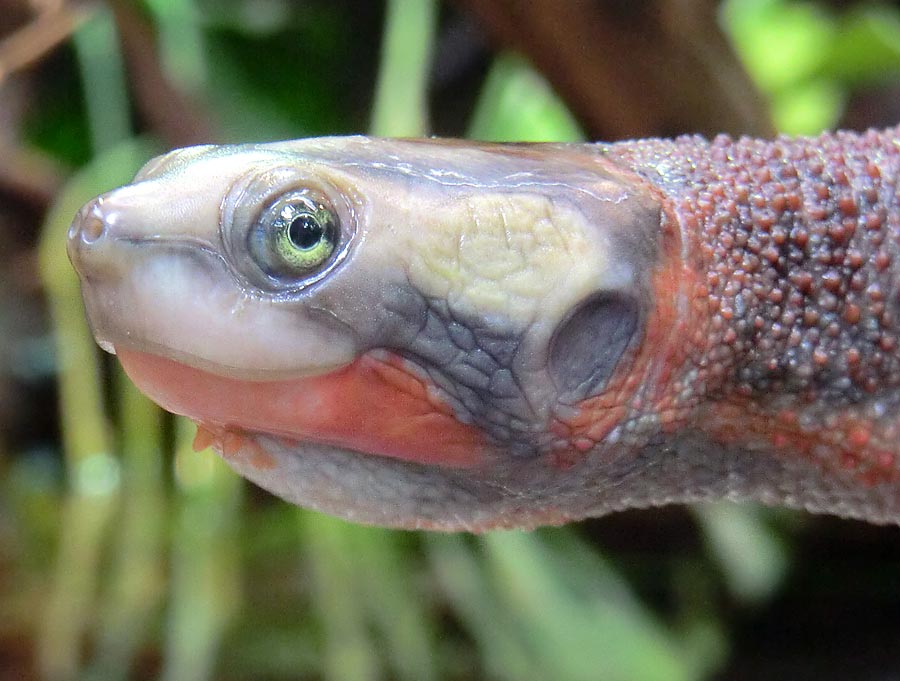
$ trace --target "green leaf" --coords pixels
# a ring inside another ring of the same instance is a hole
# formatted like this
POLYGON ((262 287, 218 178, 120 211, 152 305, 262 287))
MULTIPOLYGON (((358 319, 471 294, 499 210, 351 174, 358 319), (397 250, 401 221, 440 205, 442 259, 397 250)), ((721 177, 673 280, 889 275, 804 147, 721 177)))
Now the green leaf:
POLYGON ((519 56, 508 53, 497 57, 488 75, 475 110, 468 133, 469 138, 490 141, 579 141, 585 138, 577 123, 543 77, 519 56))
POLYGON ((837 125, 844 108, 846 96, 844 88, 833 80, 820 78, 797 84, 772 98, 772 116, 778 130, 788 134, 798 134, 813 135, 837 125))
POLYGON ((728 0, 723 4, 722 17, 738 52, 754 80, 765 92, 773 93, 785 90, 820 72, 828 57, 836 32, 835 22, 819 5, 807 2, 789 2, 782 0, 728 0))
POLYGON ((730 591, 739 600, 752 604, 758 603, 772 596, 783 583, 789 562, 786 548, 771 526, 765 522, 765 514, 757 507, 727 503, 697 505, 694 509, 694 514, 701 527, 711 558, 719 564, 730 591))
POLYGON ((897 77, 900 72, 900 9, 883 5, 877 5, 857 9, 847 14, 840 23, 840 29, 830 47, 830 51, 825 67, 825 72, 852 84, 878 82, 897 77))
POLYGON ((520 532, 489 533, 484 539, 495 588, 506 606, 525 630, 543 667, 553 671, 555 678, 576 681, 634 679, 668 681, 690 678, 690 672, 674 640, 631 593, 629 589, 600 556, 569 532, 555 530, 552 542, 543 542, 540 535, 520 532))

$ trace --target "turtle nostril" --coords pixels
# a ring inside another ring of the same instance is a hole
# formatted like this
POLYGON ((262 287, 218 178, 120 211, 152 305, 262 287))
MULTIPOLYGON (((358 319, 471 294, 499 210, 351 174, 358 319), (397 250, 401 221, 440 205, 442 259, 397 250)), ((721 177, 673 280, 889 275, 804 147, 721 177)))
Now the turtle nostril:
POLYGON ((105 222, 95 214, 92 213, 85 216, 81 223, 81 238, 84 243, 92 243, 98 240, 103 234, 105 230, 105 222))
POLYGON ((106 230, 107 224, 102 211, 100 199, 98 198, 88 203, 80 210, 69 229, 68 236, 70 242, 77 241, 87 245, 93 244, 102 238, 106 230))

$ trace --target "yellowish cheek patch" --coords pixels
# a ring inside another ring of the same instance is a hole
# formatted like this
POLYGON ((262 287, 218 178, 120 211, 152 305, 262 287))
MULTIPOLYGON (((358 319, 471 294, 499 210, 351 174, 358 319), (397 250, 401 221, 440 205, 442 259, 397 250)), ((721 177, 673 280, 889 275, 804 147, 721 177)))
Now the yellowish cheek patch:
POLYGON ((423 294, 446 298, 453 307, 503 315, 511 320, 527 322, 535 318, 537 311, 555 303, 566 304, 572 295, 596 288, 598 256, 596 244, 588 238, 586 220, 577 210, 537 195, 525 194, 488 194, 455 201, 435 213, 433 222, 416 234, 410 244, 410 280, 423 294))

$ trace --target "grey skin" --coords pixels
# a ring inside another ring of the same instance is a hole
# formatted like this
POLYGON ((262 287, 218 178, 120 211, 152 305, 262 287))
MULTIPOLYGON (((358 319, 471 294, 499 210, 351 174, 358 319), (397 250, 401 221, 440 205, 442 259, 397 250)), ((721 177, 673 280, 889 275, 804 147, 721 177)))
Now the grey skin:
MULTIPOLYGON (((888 483, 862 488, 849 476, 834 476, 804 458, 772 456, 738 444, 717 442, 696 422, 665 430, 648 403, 664 367, 652 343, 679 343, 676 330, 654 328, 661 308, 686 311, 691 295, 686 286, 655 287, 653 275, 683 257, 682 226, 666 216, 663 198, 645 179, 609 161, 601 145, 472 145, 443 141, 404 141, 355 137, 179 150, 150 161, 131 184, 98 197, 81 210, 70 231, 69 254, 81 277, 87 312, 99 344, 111 352, 126 350, 158 355, 218 376, 250 381, 301 379, 334 371, 366 353, 387 350, 404 358, 410 371, 425 378, 458 420, 482 432, 487 446, 476 466, 458 467, 419 463, 261 432, 244 432, 244 445, 264 451, 275 464, 261 467, 250 455, 225 457, 240 474, 291 502, 361 522, 412 528, 481 530, 499 526, 533 527, 633 507, 718 498, 748 498, 887 522, 899 516, 896 490, 888 483), (248 244, 268 209, 284 195, 311 190, 331 203, 341 232, 333 255, 320 267, 301 274, 260 266, 248 244), (646 378, 620 400, 621 422, 588 446, 576 447, 551 426, 577 416, 582 401, 599 395, 634 370, 646 378)), ((151 396, 163 405, 203 422, 205 416, 174 405, 158 385, 151 396)))

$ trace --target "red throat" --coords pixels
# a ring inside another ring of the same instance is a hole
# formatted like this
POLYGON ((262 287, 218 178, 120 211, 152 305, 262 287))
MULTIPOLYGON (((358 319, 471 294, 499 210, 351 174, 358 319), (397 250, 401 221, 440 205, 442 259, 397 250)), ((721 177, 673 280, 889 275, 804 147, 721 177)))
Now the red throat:
POLYGON ((425 382, 406 368, 404 360, 392 354, 364 355, 346 367, 323 375, 276 381, 251 381, 221 376, 157 356, 134 351, 120 350, 118 356, 127 374, 142 391, 167 410, 184 415, 207 427, 263 433, 294 440, 311 441, 350 449, 363 453, 450 467, 476 466, 487 450, 485 439, 478 429, 457 420, 448 406, 438 398, 425 382))

